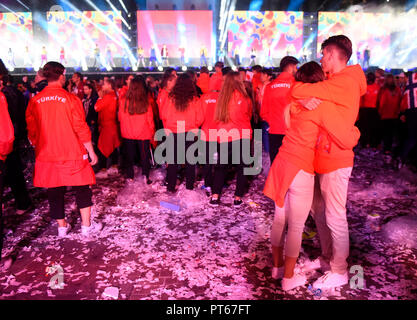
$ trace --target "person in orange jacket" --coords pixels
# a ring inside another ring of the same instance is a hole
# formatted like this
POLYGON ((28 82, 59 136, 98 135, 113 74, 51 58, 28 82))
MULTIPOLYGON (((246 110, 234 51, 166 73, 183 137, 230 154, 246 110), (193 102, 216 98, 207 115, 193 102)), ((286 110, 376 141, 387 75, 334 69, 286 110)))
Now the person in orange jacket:
MULTIPOLYGON (((348 282, 347 259, 349 255, 349 233, 346 212, 347 188, 353 165, 354 155, 353 150, 340 150, 333 148, 327 133, 320 133, 315 157, 314 168, 318 175, 319 184, 317 186, 312 208, 313 215, 318 229, 322 250, 322 254, 320 258, 306 264, 306 267, 314 269, 324 266, 326 261, 330 260, 330 270, 314 282, 313 287, 317 289, 340 287, 348 282)), ((300 101, 308 108, 317 106, 321 100, 334 102, 345 120, 347 125, 353 127, 357 119, 360 101, 360 97, 366 93, 366 77, 360 65, 346 66, 352 54, 352 44, 349 38, 343 35, 329 37, 323 42, 321 63, 323 70, 328 76, 328 80, 312 84, 295 84, 291 93, 293 98, 300 101)))
POLYGON ((295 57, 287 56, 281 59, 280 66, 281 73, 277 78, 267 85, 264 91, 260 113, 261 118, 269 124, 269 133, 268 137, 270 160, 272 164, 282 143, 285 133, 286 128, 284 120, 284 111, 290 101, 290 91, 294 81, 294 77, 299 62, 295 57))
POLYGON ((26 113, 26 117, 29 140, 35 148, 35 165, 33 183, 35 187, 47 188, 47 192, 51 216, 58 222, 58 236, 65 237, 70 228, 70 224, 65 220, 64 197, 67 186, 72 186, 76 193, 76 201, 81 214, 82 225, 81 229, 84 236, 101 230, 101 225, 92 221, 91 217, 92 201, 92 193, 90 185, 95 184, 95 177, 91 165, 97 164, 97 158, 91 140, 91 133, 85 120, 85 113, 81 102, 79 98, 63 89, 65 82, 65 67, 56 62, 49 62, 42 68, 49 84, 45 89, 30 100, 26 113))
POLYGON ((401 98, 402 96, 400 88, 397 87, 394 81, 394 76, 391 74, 386 74, 386 81, 384 85, 380 90, 377 97, 377 108, 381 121, 381 125, 382 137, 384 145, 384 152, 387 154, 391 153, 392 149, 393 136, 394 136, 398 123, 401 105, 401 98))
POLYGON ((103 176, 106 177, 106 170, 109 166, 108 162, 110 155, 113 163, 117 162, 118 154, 117 149, 121 144, 117 119, 118 98, 116 94, 114 80, 106 77, 103 82, 102 91, 102 97, 96 102, 95 109, 98 114, 99 135, 98 142, 98 148, 101 154, 99 154, 100 160, 100 166, 103 171, 103 176))
POLYGON ((361 142, 362 146, 376 148, 378 144, 379 136, 379 127, 380 119, 377 108, 377 98, 380 87, 376 82, 376 77, 374 72, 370 72, 366 75, 367 79, 367 90, 365 94, 361 98, 359 114, 359 125, 361 132, 361 142))
POLYGON ((194 189, 195 175, 195 164, 191 164, 186 157, 187 150, 195 141, 189 141, 189 135, 197 135, 198 129, 204 121, 204 115, 200 100, 197 95, 197 91, 193 81, 186 72, 177 77, 176 83, 163 105, 160 116, 165 130, 167 134, 167 144, 171 145, 173 152, 173 158, 169 159, 166 178, 167 184, 167 190, 170 192, 175 192, 177 172, 180 164, 184 164, 185 159, 186 171, 186 187, 189 191, 194 189), (181 150, 177 150, 179 145, 183 145, 184 142, 185 149, 181 150))
MULTIPOLYGON (((301 273, 294 273, 294 268, 300 251, 303 229, 311 207, 314 193, 314 161, 317 138, 321 128, 327 132, 334 143, 332 148, 345 149, 354 148, 359 138, 359 130, 346 125, 342 116, 334 104, 324 100, 315 111, 308 111, 293 100, 286 110, 286 115, 289 109, 290 115, 285 136, 281 147, 272 165, 267 178, 263 193, 276 202, 276 210, 271 234, 271 238, 274 268, 272 274, 273 279, 282 278, 282 286, 284 290, 290 290, 306 283, 306 277, 301 273), (288 223, 288 230, 287 237, 285 241, 285 228, 288 223), (283 256, 284 248, 285 243, 285 261, 283 256)), ((326 78, 320 66, 315 62, 310 62, 303 65, 297 72, 295 76, 297 81, 312 83, 322 81, 326 78)))
POLYGON ((136 76, 130 83, 129 88, 125 96, 120 100, 120 104, 118 116, 119 117, 121 134, 123 140, 126 159, 126 174, 128 179, 133 180, 134 176, 133 164, 137 150, 139 150, 142 168, 142 174, 147 184, 153 183, 149 178, 151 157, 150 150, 150 142, 153 138, 155 129, 153 114, 153 108, 154 100, 148 91, 146 86, 145 79, 141 76, 136 76))
POLYGON ((210 78, 209 71, 207 67, 203 66, 200 70, 200 74, 197 81, 197 86, 202 90, 203 94, 209 93, 211 91, 209 90, 210 84, 210 78))
POLYGON ((220 202, 220 196, 225 183, 228 164, 232 164, 232 155, 233 157, 233 164, 235 164, 235 159, 238 155, 236 189, 234 199, 234 205, 239 206, 243 203, 242 198, 246 189, 247 179, 244 173, 243 153, 248 151, 252 136, 251 119, 253 106, 238 72, 230 72, 226 74, 223 85, 218 98, 215 113, 215 119, 217 122, 217 128, 219 148, 217 163, 215 167, 212 195, 209 203, 214 206, 218 206, 220 202), (232 154, 238 151, 239 149, 239 154, 232 154), (228 163, 223 163, 226 158, 228 163))
POLYGON ((3 229, 2 206, 2 201, 4 185, 5 167, 5 161, 8 154, 12 152, 13 148, 14 136, 14 130, 10 116, 8 110, 8 106, 6 98, 2 92, 0 92, 0 261, 3 244, 3 229))
POLYGON ((215 91, 220 91, 222 86, 223 81, 223 77, 222 70, 224 66, 224 63, 219 61, 215 63, 215 73, 211 75, 209 85, 209 90, 210 92, 215 91))

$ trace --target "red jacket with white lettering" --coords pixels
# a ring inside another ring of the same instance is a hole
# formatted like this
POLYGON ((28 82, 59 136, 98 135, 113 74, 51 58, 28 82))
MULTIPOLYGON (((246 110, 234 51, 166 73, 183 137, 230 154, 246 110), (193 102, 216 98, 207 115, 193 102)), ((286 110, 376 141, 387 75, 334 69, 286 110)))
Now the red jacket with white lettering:
POLYGON ((284 111, 291 100, 290 95, 291 88, 295 80, 294 79, 293 75, 287 72, 282 72, 276 79, 267 85, 264 91, 260 114, 261 118, 269 124, 269 134, 276 134, 285 135, 286 127, 284 117, 284 111))
POLYGON ((196 97, 190 102, 188 108, 183 111, 179 111, 175 108, 175 104, 172 98, 168 97, 165 101, 160 115, 165 129, 170 130, 174 133, 180 133, 192 131, 196 131, 200 127, 203 122, 204 118, 203 109, 201 105, 201 100, 196 97), (179 123, 184 121, 184 124, 179 123), (176 127, 178 123, 179 127, 176 127))
POLYGON ((140 114, 135 114, 131 115, 125 107, 126 102, 126 98, 122 98, 120 101, 120 105, 118 115, 120 123, 121 134, 123 138, 127 139, 138 140, 151 140, 154 134, 155 128, 153 116, 152 106, 154 102, 153 98, 149 94, 149 98, 148 109, 146 113, 140 114))
POLYGON ((217 129, 219 132, 218 142, 222 143, 227 142, 243 139, 251 139, 252 135, 252 130, 250 121, 252 116, 252 105, 250 99, 245 97, 239 92, 235 90, 229 103, 229 115, 230 119, 228 123, 220 122, 217 123, 217 129), (219 130, 226 130, 227 133, 222 132, 219 130), (236 131, 236 134, 232 133, 236 131))
POLYGON ((99 135, 98 144, 98 148, 106 158, 110 156, 115 149, 119 147, 121 143, 119 135, 119 131, 117 121, 117 98, 116 94, 113 90, 112 92, 106 94, 103 98, 98 100, 95 106, 95 108, 98 113, 99 135))
POLYGON ((8 111, 8 106, 7 101, 3 93, 0 91, 0 160, 5 160, 7 155, 11 152, 13 148, 14 134, 14 129, 8 111))
POLYGON ((83 144, 91 141, 91 134, 85 119, 85 114, 81 100, 76 95, 69 93, 59 86, 49 85, 31 100, 26 111, 26 117, 29 141, 35 146, 36 158, 34 176, 34 185, 38 187, 53 188, 51 187, 86 185, 95 183, 94 173, 88 160, 87 152, 83 144))
POLYGON ((210 137, 210 129, 215 130, 217 129, 217 123, 214 118, 215 118, 215 113, 217 101, 220 92, 212 92, 204 95, 200 98, 202 103, 202 107, 204 112, 204 121, 201 128, 202 130, 201 136, 201 140, 206 141, 217 141, 217 135, 210 137))

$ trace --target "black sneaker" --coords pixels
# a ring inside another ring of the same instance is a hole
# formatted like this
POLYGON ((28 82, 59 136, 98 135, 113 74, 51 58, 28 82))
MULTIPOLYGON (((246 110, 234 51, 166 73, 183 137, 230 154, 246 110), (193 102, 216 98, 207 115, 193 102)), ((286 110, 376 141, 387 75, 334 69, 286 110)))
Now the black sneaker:
POLYGON ((234 202, 234 206, 238 206, 242 205, 243 201, 240 199, 241 200, 236 200, 235 198, 234 202))
POLYGON ((209 202, 210 205, 213 206, 218 206, 220 203, 220 201, 218 197, 217 199, 211 198, 209 202))

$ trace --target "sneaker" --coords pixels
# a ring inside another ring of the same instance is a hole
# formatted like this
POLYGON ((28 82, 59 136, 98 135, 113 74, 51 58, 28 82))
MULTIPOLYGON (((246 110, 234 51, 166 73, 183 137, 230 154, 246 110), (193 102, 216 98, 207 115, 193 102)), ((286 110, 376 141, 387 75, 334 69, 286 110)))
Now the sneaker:
POLYGON ((348 282, 348 274, 346 271, 344 274, 340 274, 329 271, 328 271, 321 277, 314 282, 313 287, 313 288, 318 289, 328 289, 342 286, 347 284, 348 282))
POLYGON ((293 289, 297 287, 305 285, 307 281, 307 279, 305 275, 300 273, 294 273, 293 277, 289 278, 282 278, 282 283, 281 281, 282 288, 284 291, 288 291, 293 289))
POLYGON ((86 236, 89 235, 96 233, 97 233, 102 230, 103 227, 101 223, 96 223, 98 222, 91 221, 91 223, 89 227, 82 225, 81 227, 81 231, 82 235, 86 236))
POLYGON ((319 269, 323 272, 331 271, 330 270, 330 264, 321 257, 320 257, 313 260, 307 260, 304 264, 302 268, 303 271, 306 272, 319 269))
POLYGON ((65 227, 58 227, 58 237, 62 238, 66 237, 66 236, 71 228, 71 226, 67 221, 67 226, 65 227))
POLYGON ((234 202, 234 206, 238 207, 239 206, 243 204, 243 201, 241 199, 237 200, 235 198, 234 202))
POLYGON ((215 199, 211 197, 209 203, 211 206, 217 206, 221 203, 220 202, 219 198, 215 199))
POLYGON ((273 267, 272 270, 271 277, 274 279, 282 279, 284 275, 284 268, 283 266, 281 267, 273 267))
POLYGON ((119 173, 118 168, 116 167, 112 167, 114 166, 110 167, 111 168, 107 169, 107 173, 110 175, 115 175, 119 173))
POLYGON ((98 172, 95 175, 97 179, 104 179, 108 178, 108 174, 107 170, 102 170, 98 172))

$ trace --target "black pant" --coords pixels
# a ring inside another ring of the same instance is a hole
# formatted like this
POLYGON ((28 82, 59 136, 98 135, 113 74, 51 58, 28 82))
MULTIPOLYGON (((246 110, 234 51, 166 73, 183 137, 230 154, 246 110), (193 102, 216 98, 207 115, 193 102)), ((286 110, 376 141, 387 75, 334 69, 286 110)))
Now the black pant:
POLYGON ((360 141, 362 146, 367 146, 368 144, 372 147, 376 148, 380 140, 380 117, 378 112, 376 108, 361 108, 359 112, 359 128, 361 132, 361 137, 360 141))
POLYGON ((19 150, 15 147, 13 151, 7 156, 5 163, 6 170, 5 175, 5 181, 10 187, 15 200, 17 210, 25 210, 29 208, 31 204, 31 200, 28 193, 26 185, 26 181, 23 172, 23 167, 19 152, 19 150))
POLYGON ((3 245, 3 231, 4 227, 3 223, 2 210, 3 192, 4 184, 5 166, 4 161, 0 160, 0 259, 1 261, 1 256, 3 245))
POLYGON ((278 153, 280 147, 281 147, 284 136, 285 135, 277 134, 269 134, 269 149, 271 164, 271 166, 275 158, 278 153))
MULTIPOLYGON (((66 186, 61 187, 49 188, 47 190, 48 201, 50 206, 50 214, 53 219, 65 219, 64 197, 66 190, 66 186)), ((92 200, 92 192, 91 188, 87 185, 83 186, 73 186, 72 188, 76 193, 76 202, 79 209, 87 208, 93 205, 92 200)))
POLYGON ((218 148, 217 146, 217 142, 202 141, 202 143, 205 143, 206 147, 205 153, 206 157, 206 161, 204 165, 204 185, 207 187, 213 187, 214 171, 216 161, 214 159, 214 154, 217 153, 218 148))
POLYGON ((397 125, 397 119, 384 119, 382 120, 381 121, 382 137, 384 145, 384 151, 392 151, 392 148, 393 138, 395 134, 397 125))
POLYGON ((125 157, 126 173, 127 178, 132 179, 134 178, 134 170, 133 166, 135 161, 135 157, 139 151, 142 170, 142 175, 146 176, 146 178, 149 178, 151 156, 150 151, 150 140, 138 140, 124 139, 124 144, 123 148, 125 153, 125 157))
POLYGON ((231 163, 232 165, 233 157, 233 150, 240 150, 240 152, 237 167, 237 176, 236 185, 235 196, 240 197, 244 195, 247 182, 247 178, 244 174, 244 166, 242 154, 243 150, 242 145, 243 145, 242 140, 237 140, 232 142, 222 143, 218 144, 218 156, 217 163, 215 166, 214 180, 213 183, 212 194, 216 194, 221 195, 222 190, 225 183, 228 168, 231 163), (223 150, 227 150, 227 164, 221 163, 222 159, 223 150), (239 144, 240 148, 238 149, 239 144))
POLYGON ((179 156, 182 160, 185 159, 186 181, 186 188, 193 191, 195 179, 195 171, 196 165, 188 162, 186 155, 188 148, 195 142, 195 138, 193 141, 186 141, 186 133, 181 133, 179 134, 173 133, 173 139, 169 138, 167 142, 168 144, 173 142, 173 148, 174 156, 173 163, 168 163, 167 174, 166 180, 168 185, 167 186, 167 190, 172 192, 175 191, 176 182, 178 170, 181 164, 179 164, 179 156), (178 141, 185 141, 185 146, 185 150, 177 150, 178 141))
POLYGON ((107 169, 111 167, 113 165, 117 165, 119 161, 119 151, 117 147, 107 159, 98 149, 98 169, 107 169))
POLYGON ((407 157, 414 147, 416 146, 417 142, 417 109, 409 109, 411 110, 407 110, 405 114, 406 118, 406 126, 407 136, 403 146, 400 153, 400 158, 401 156, 402 161, 405 161, 407 157))

